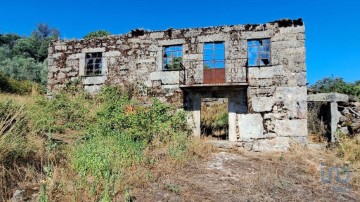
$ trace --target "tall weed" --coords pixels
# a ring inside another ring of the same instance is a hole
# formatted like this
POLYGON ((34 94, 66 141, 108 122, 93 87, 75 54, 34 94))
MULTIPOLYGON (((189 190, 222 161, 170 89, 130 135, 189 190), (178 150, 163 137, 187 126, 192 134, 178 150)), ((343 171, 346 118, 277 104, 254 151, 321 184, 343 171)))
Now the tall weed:
MULTIPOLYGON (((134 98, 126 93, 113 87, 105 87, 100 95, 95 98, 101 105, 94 117, 94 122, 88 125, 85 138, 79 141, 74 145, 71 157, 71 164, 74 170, 86 180, 91 179, 95 180, 96 184, 98 190, 103 190, 103 197, 108 198, 108 188, 110 179, 116 179, 121 181, 130 169, 140 165, 145 166, 155 163, 144 153, 160 148, 167 148, 167 155, 171 158, 178 160, 183 159, 188 149, 188 130, 185 118, 185 114, 166 104, 161 103, 157 100, 153 100, 151 105, 145 106, 134 98)), ((87 187, 88 191, 92 188, 87 187)))

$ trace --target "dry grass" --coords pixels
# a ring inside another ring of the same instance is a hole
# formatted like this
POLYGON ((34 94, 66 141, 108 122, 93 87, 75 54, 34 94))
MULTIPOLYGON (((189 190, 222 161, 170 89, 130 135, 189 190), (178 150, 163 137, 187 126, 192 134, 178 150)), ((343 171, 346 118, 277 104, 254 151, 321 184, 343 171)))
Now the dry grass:
POLYGON ((321 143, 327 140, 326 139, 325 134, 326 134, 328 130, 326 125, 324 122, 323 117, 319 117, 319 114, 321 114, 321 108, 327 103, 321 102, 309 102, 308 105, 308 130, 310 134, 309 137, 309 142, 320 143, 321 143))
MULTIPOLYGON (((162 183, 161 181, 164 177, 169 178, 183 169, 192 165, 200 163, 204 159, 209 157, 216 149, 211 145, 204 143, 204 141, 197 139, 191 139, 188 152, 182 159, 175 159, 167 155, 168 145, 159 142, 154 148, 145 152, 145 158, 153 162, 136 165, 126 169, 121 179, 114 179, 112 186, 111 193, 112 199, 118 201, 123 201, 125 193, 129 192, 132 197, 134 195, 133 190, 142 189, 153 183, 162 183)), ((99 189, 95 184, 95 179, 90 177, 83 179, 76 173, 65 163, 54 166, 50 177, 44 177, 48 190, 47 194, 50 201, 86 201, 101 200, 106 187, 99 189), (90 184, 94 184, 95 185, 91 188, 90 184)))
POLYGON ((29 95, 24 95, 8 94, 0 93, 0 101, 11 100, 12 100, 16 103, 23 105, 30 103, 34 102, 33 101, 32 97, 29 95))
MULTIPOLYGON (((351 173, 351 188, 350 192, 327 192, 332 186, 332 184, 326 184, 321 182, 321 163, 324 162, 327 168, 331 166, 344 166, 344 160, 336 156, 336 152, 329 150, 319 150, 307 149, 298 145, 293 145, 292 149, 286 152, 260 153, 244 151, 229 150, 212 153, 211 157, 204 160, 200 160, 193 164, 183 167, 176 172, 169 175, 160 176, 156 182, 150 184, 146 187, 135 190, 133 194, 140 201, 144 200, 157 201, 258 201, 340 201, 344 200, 351 201, 355 201, 358 196, 359 187, 354 180, 357 174, 351 173), (163 185, 172 185, 176 187, 175 191, 163 185)), ((354 172, 354 167, 350 166, 350 169, 354 172)))
POLYGON ((349 165, 352 171, 351 176, 351 182, 352 186, 358 190, 360 190, 360 133, 353 138, 350 138, 346 136, 341 136, 339 139, 339 145, 336 149, 336 153, 337 157, 341 159, 341 160, 345 162, 343 164, 349 165))
POLYGON ((209 102, 205 104, 206 103, 202 103, 201 110, 201 126, 202 134, 207 135, 205 136, 223 137, 227 135, 228 123, 228 105, 227 101, 223 100, 225 101, 222 103, 218 101, 209 102))
MULTIPOLYGON (((360 191, 360 135, 353 139, 344 137, 340 139, 339 146, 335 148, 322 151, 303 148, 304 147, 294 144, 288 152, 280 153, 254 153, 245 151, 237 152, 230 158, 221 162, 222 169, 212 170, 207 167, 212 155, 218 153, 219 150, 205 143, 207 139, 193 139, 189 141, 187 154, 182 158, 177 160, 167 155, 168 145, 154 141, 152 149, 146 150, 145 157, 149 162, 131 167, 125 170, 121 180, 115 179, 110 183, 114 183, 112 195, 114 200, 124 200, 124 193, 138 197, 138 200, 165 200, 159 194, 163 197, 167 195, 174 196, 169 201, 185 199, 197 201, 202 200, 229 200, 244 199, 256 201, 262 200, 266 201, 286 199, 292 200, 317 199, 315 200, 327 199, 320 180, 321 162, 328 166, 335 166, 342 167, 348 164, 351 171, 351 181, 352 191, 356 192, 360 191)), ((11 165, 0 165, 0 188, 5 195, 0 196, 0 202, 10 198, 15 189, 26 189, 29 196, 40 191, 42 185, 46 185, 48 200, 53 201, 100 201, 106 187, 98 188, 94 186, 83 186, 95 184, 93 178, 82 179, 69 165, 67 161, 70 150, 68 146, 64 145, 53 151, 45 149, 46 139, 40 137, 36 134, 30 132, 26 136, 27 145, 25 149, 30 155, 11 165), (51 170, 44 171, 44 167, 51 170)), ((0 100, 13 100, 21 105, 28 105, 33 103, 32 96, 20 96, 5 94, 0 94, 0 100)), ((126 112, 133 113, 133 109, 129 108, 126 112)), ((329 200, 339 199, 332 195, 329 200)), ((71 140, 66 143, 70 145, 75 141, 71 140)), ((65 131, 65 135, 75 131, 65 131)), ((99 107, 95 102, 93 107, 99 107)), ((213 117, 217 113, 212 113, 213 117)), ((29 131, 34 131, 30 127, 29 131)), ((71 137, 76 136, 76 132, 71 137)))

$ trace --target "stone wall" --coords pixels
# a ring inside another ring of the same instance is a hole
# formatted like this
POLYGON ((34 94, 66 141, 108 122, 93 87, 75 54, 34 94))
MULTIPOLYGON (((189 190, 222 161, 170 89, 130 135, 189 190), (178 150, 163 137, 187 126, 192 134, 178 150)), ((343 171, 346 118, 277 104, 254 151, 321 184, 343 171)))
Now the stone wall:
MULTIPOLYGON (((229 90, 229 94, 225 96, 239 101, 232 102, 235 109, 242 109, 229 114, 234 124, 229 123, 229 130, 236 131, 236 136, 232 136, 231 140, 245 142, 248 148, 260 151, 287 148, 292 140, 305 143, 307 134, 306 76, 305 53, 305 28, 301 19, 297 20, 281 20, 264 24, 223 26, 202 28, 184 29, 171 29, 163 31, 154 31, 134 30, 127 34, 92 39, 55 41, 50 44, 48 61, 49 69, 49 79, 48 86, 49 92, 55 92, 64 87, 67 82, 78 80, 88 92, 96 93, 104 83, 121 85, 130 84, 135 85, 141 90, 144 97, 155 96, 165 102, 173 103, 191 111, 196 108, 197 102, 193 103, 193 98, 212 95, 206 92, 207 86, 203 86, 202 90, 194 91, 190 88, 182 88, 203 84, 203 43, 223 41, 225 45, 225 82, 230 86, 223 85, 221 93, 229 90), (271 65, 259 67, 247 67, 247 40, 252 39, 261 39, 266 38, 271 39, 271 65), (163 48, 167 45, 183 45, 183 61, 184 71, 163 71, 162 65, 163 48), (103 52, 103 76, 91 77, 85 77, 85 54, 91 52, 103 52), (240 91, 231 89, 234 85, 242 86, 240 91)), ((192 118, 193 123, 198 122, 192 118)))

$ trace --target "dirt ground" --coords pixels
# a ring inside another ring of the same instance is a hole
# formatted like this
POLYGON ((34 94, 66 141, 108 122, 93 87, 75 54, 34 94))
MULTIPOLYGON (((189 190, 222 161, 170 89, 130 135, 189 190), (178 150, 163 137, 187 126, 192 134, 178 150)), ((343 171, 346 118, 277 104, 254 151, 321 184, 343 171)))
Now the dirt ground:
MULTIPOLYGON (((136 188, 131 191, 133 201, 244 201, 359 201, 360 195, 358 191, 352 188, 346 189, 346 184, 338 184, 334 180, 327 184, 322 182, 321 177, 321 170, 326 169, 326 177, 328 169, 321 166, 321 162, 329 163, 321 153, 308 152, 313 154, 308 156, 300 153, 294 154, 290 152, 282 153, 267 153, 267 154, 244 151, 220 150, 211 155, 210 157, 182 168, 172 175, 162 176, 155 182, 151 183, 144 188, 136 188)), ((335 178, 335 172, 332 177, 335 178)))

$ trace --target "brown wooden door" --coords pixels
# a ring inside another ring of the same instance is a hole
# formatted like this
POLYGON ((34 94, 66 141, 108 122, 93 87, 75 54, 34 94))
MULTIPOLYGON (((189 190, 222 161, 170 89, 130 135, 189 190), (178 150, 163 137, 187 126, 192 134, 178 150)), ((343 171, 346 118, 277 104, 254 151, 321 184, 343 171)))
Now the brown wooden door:
POLYGON ((203 83, 206 84, 214 84, 225 83, 225 68, 204 68, 203 71, 203 83))

